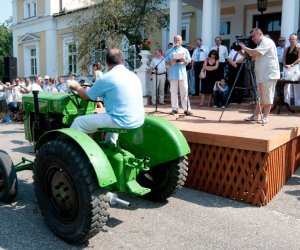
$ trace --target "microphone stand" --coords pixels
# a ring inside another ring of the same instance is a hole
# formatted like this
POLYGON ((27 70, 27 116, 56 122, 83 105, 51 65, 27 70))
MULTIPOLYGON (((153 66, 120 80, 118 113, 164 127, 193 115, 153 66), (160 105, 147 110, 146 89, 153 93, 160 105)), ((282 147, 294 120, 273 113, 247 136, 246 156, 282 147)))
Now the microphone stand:
MULTIPOLYGON (((155 82, 156 93, 155 91, 156 95, 155 110, 151 112, 147 113, 150 114, 154 114, 158 113, 171 115, 170 114, 172 113, 168 112, 164 112, 156 110, 158 109, 158 66, 163 62, 165 58, 163 57, 159 63, 154 67, 155 72, 155 76, 156 84, 155 82)), ((166 56, 166 57, 170 55, 169 54, 177 47, 174 46, 173 48, 169 50, 166 56)), ((174 114, 173 115, 174 117, 174 114)))

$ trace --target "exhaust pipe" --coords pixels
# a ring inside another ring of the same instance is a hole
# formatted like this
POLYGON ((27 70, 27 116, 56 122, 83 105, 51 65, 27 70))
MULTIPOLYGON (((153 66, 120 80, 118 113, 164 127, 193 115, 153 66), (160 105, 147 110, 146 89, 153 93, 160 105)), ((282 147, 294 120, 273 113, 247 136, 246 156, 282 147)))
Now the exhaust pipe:
POLYGON ((118 198, 117 194, 109 192, 107 192, 106 195, 108 197, 110 205, 120 204, 121 205, 129 207, 131 204, 128 202, 119 198, 118 198))

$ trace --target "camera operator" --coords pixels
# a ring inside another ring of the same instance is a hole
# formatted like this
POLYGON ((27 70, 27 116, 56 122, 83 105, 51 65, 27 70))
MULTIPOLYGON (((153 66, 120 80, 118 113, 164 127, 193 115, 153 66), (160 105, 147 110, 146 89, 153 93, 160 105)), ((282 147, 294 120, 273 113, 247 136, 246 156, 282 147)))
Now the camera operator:
POLYGON ((268 121, 268 116, 272 107, 275 90, 276 83, 280 76, 279 64, 278 62, 276 45, 271 39, 264 36, 260 28, 255 28, 250 32, 253 42, 258 45, 255 49, 251 49, 247 47, 241 41, 239 44, 243 50, 249 54, 251 58, 255 60, 255 70, 257 85, 257 90, 260 104, 257 102, 255 111, 253 115, 245 119, 247 121, 256 121, 259 123, 266 124, 268 121), (260 106, 263 116, 261 119, 258 118, 260 111, 260 106))

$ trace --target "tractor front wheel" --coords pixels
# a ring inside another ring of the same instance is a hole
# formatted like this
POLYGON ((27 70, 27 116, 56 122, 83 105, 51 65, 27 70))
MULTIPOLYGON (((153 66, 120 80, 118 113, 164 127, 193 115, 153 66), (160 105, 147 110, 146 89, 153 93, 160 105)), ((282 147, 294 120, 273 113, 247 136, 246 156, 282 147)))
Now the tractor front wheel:
POLYGON ((18 186, 17 177, 13 162, 12 161, 10 157, 5 151, 1 150, 0 151, 0 201, 3 202, 8 203, 13 201, 16 195, 18 190, 18 186))
POLYGON ((34 179, 36 196, 42 213, 46 222, 52 231, 59 237, 68 242, 78 244, 83 243, 93 236, 98 233, 105 224, 108 218, 108 214, 107 210, 108 206, 105 196, 101 193, 96 176, 89 160, 80 147, 68 140, 53 140, 41 146, 37 156, 34 168, 34 179))
POLYGON ((186 180, 187 175, 188 165, 187 156, 181 158, 155 166, 146 172, 142 172, 137 176, 137 180, 140 185, 151 189, 151 192, 147 194, 143 197, 149 200, 156 201, 164 201, 168 198, 175 192, 183 186, 186 180))

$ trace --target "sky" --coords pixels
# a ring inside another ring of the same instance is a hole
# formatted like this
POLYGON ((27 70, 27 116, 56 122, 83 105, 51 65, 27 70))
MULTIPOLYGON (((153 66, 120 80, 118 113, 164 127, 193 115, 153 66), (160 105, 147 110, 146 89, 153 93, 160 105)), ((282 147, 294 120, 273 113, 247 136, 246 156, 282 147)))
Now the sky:
POLYGON ((0 0, 1 2, 0 1, 1 6, 0 15, 0 22, 1 24, 11 16, 12 16, 12 1, 10 0, 0 0))

